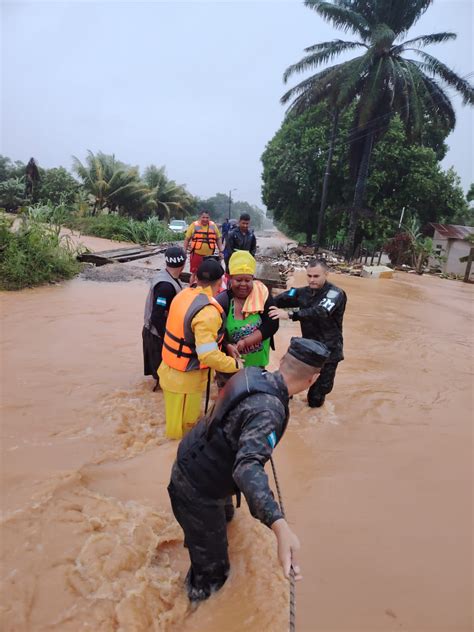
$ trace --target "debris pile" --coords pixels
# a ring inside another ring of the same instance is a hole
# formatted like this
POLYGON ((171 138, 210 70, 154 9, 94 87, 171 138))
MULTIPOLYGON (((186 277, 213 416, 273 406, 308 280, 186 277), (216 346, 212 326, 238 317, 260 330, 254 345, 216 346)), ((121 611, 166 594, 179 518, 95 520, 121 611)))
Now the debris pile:
MULTIPOLYGON (((291 276, 296 272, 304 270, 309 262, 315 257, 313 246, 292 246, 286 250, 282 248, 272 256, 256 255, 257 261, 266 265, 277 269, 281 280, 285 282, 291 276)), ((342 256, 330 251, 324 250, 317 254, 318 258, 324 259, 331 269, 332 272, 349 274, 355 276, 361 276, 363 265, 362 263, 356 263, 350 264, 346 262, 342 256)))

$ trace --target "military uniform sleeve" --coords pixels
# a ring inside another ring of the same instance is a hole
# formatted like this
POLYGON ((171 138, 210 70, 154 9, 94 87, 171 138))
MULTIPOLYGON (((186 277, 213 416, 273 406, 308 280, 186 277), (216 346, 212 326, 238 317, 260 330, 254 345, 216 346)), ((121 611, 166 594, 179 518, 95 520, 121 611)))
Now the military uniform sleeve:
POLYGON ((154 296, 151 317, 151 322, 161 337, 164 337, 166 321, 171 303, 176 294, 175 288, 169 283, 161 282, 156 285, 154 289, 154 296))
POLYGON ((307 308, 301 309, 297 312, 293 314, 293 321, 300 321, 306 319, 321 318, 325 319, 332 315, 336 310, 340 309, 344 310, 346 301, 346 294, 341 290, 330 290, 323 298, 307 308))
POLYGON ((262 340, 265 340, 275 335, 279 328, 279 320, 270 318, 269 313, 269 308, 275 304, 273 299, 270 293, 264 306, 264 310, 261 314, 261 324, 258 328, 262 335, 262 340))
POLYGON ((225 373, 234 373, 239 371, 235 360, 218 349, 217 334, 222 322, 220 316, 215 307, 209 305, 203 308, 194 318, 192 323, 192 327, 195 338, 196 350, 199 359, 201 363, 217 371, 225 373))
POLYGON ((250 249, 250 254, 253 256, 255 256, 257 246, 255 234, 253 233, 252 233, 250 249))
POLYGON ((264 466, 271 456, 277 437, 281 435, 281 428, 284 421, 284 412, 280 402, 275 405, 276 398, 271 396, 265 396, 271 398, 266 409, 261 412, 257 412, 250 408, 252 397, 248 398, 246 403, 249 404, 248 416, 243 425, 233 470, 233 477, 236 484, 247 500, 251 514, 269 527, 277 520, 283 517, 281 510, 271 491, 264 466))
POLYGON ((285 308, 298 307, 298 288, 291 288, 291 289, 278 295, 274 298, 275 304, 278 308, 285 308))

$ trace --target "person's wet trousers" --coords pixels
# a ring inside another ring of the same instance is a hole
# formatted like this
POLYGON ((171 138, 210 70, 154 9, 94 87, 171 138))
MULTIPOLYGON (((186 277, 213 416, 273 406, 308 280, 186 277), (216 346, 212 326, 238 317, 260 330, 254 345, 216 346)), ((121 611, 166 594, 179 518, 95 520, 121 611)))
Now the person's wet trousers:
POLYGON ((338 361, 334 361, 328 360, 324 365, 318 378, 308 391, 307 397, 308 405, 311 407, 318 407, 322 406, 325 400, 325 396, 332 391, 336 372, 338 364, 338 361))

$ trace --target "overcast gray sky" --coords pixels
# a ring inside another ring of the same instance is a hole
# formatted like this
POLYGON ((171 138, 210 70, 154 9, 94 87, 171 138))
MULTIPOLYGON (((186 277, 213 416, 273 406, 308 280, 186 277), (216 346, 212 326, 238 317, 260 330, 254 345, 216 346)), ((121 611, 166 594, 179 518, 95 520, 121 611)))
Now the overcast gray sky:
MULTIPOLYGON (((0 153, 25 162, 33 155, 42 167, 63 166, 70 168, 72 154, 84 159, 87 149, 115 154, 119 160, 145 168, 148 164, 166 165, 169 176, 188 187, 191 192, 204 198, 236 187, 233 197, 261 205, 261 153, 281 123, 285 110, 278 102, 285 89, 281 78, 285 68, 302 57, 304 46, 344 36, 297 0, 154 2, 109 2, 2 2, 2 96, 0 153)), ((410 32, 410 36, 447 30, 457 32, 458 40, 431 47, 430 51, 464 77, 473 70, 473 3, 469 0, 437 0, 410 32)), ((473 179, 473 113, 454 98, 459 124, 448 140, 450 150, 444 165, 456 167, 465 190, 473 179)))

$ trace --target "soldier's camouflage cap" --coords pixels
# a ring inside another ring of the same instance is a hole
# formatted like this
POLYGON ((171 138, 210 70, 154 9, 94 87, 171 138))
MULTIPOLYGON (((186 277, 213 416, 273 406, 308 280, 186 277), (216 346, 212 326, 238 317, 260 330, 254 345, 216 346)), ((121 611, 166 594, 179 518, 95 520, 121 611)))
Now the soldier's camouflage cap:
POLYGON ((329 358, 330 352, 324 344, 318 341, 310 339, 297 337, 292 337, 290 341, 290 345, 288 349, 288 353, 303 363, 316 368, 321 368, 329 358))

